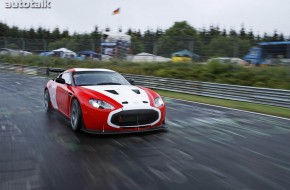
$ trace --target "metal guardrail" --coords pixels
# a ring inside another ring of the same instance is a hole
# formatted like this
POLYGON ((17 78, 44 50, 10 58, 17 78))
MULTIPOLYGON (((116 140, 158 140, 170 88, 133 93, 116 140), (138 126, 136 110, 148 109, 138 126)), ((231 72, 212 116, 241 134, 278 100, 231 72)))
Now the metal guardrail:
MULTIPOLYGON (((144 86, 150 88, 170 91, 183 93, 203 96, 233 100, 262 104, 283 107, 290 108, 290 90, 286 90, 265 88, 261 88, 245 86, 223 84, 203 82, 166 78, 149 76, 128 74, 122 74, 127 78, 134 78, 136 85, 144 86)), ((18 72, 23 73, 35 75, 49 75, 48 68, 44 67, 25 66, 21 65, 10 64, 4 63, 0 63, 0 69, 4 69, 18 72)))
POLYGON ((188 80, 183 80, 177 79, 156 77, 139 75, 125 74, 123 75, 127 78, 134 78, 136 84, 151 88, 170 91, 183 93, 203 96, 233 100, 255 103, 284 107, 290 108, 290 90, 275 89, 267 88, 261 88, 245 86, 233 85, 213 83, 192 81, 188 80))

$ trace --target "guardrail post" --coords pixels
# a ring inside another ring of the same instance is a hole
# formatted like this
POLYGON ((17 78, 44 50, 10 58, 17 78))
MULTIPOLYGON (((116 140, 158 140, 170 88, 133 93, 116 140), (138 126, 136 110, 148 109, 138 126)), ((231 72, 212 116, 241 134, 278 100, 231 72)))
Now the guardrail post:
POLYGON ((47 66, 46 71, 46 76, 49 76, 49 68, 47 66))
POLYGON ((43 46, 45 52, 47 49, 47 44, 45 39, 41 40, 43 41, 43 46))
POLYGON ((6 37, 3 37, 4 41, 4 48, 7 48, 7 41, 6 37))
POLYGON ((153 43, 153 51, 154 59, 154 63, 156 61, 157 51, 157 43, 155 40, 153 43))
POLYGON ((95 51, 96 50, 95 45, 94 39, 90 39, 91 43, 92 52, 93 51, 95 51))
POLYGON ((193 40, 190 40, 189 43, 189 49, 188 47, 189 51, 193 52, 193 47, 194 43, 193 40))
POLYGON ((233 57, 239 57, 239 44, 236 40, 233 44, 233 57))
POLYGON ((22 42, 22 49, 24 52, 25 46, 25 40, 22 38, 20 38, 22 42))

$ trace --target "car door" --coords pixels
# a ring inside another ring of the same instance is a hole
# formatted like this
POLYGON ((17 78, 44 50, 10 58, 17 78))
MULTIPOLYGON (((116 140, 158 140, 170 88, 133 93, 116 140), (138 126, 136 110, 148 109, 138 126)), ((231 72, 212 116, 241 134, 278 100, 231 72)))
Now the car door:
POLYGON ((71 88, 72 82, 71 78, 71 74, 70 72, 66 72, 59 76, 60 77, 65 80, 65 84, 60 84, 58 85, 56 90, 57 90, 56 100, 57 102, 59 111, 60 111, 64 114, 68 116, 69 114, 69 106, 72 94, 71 88))

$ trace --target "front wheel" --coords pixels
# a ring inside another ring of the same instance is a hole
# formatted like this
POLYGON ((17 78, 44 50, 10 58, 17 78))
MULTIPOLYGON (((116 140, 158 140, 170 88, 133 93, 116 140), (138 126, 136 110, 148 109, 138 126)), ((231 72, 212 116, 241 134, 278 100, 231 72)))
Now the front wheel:
POLYGON ((52 111, 52 108, 50 98, 49 91, 46 89, 44 93, 44 107, 46 112, 48 113, 52 111))
POLYGON ((71 126, 74 131, 80 131, 82 127, 82 116, 81 109, 79 103, 75 98, 72 102, 71 106, 71 110, 70 115, 71 126))

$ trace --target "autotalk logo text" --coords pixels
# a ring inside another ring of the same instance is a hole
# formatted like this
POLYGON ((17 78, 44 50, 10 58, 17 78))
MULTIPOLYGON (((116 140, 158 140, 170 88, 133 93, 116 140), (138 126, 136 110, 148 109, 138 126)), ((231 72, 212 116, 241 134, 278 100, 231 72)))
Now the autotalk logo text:
POLYGON ((5 8, 10 9, 27 9, 31 8, 36 9, 50 9, 51 7, 51 2, 47 0, 37 1, 32 0, 30 1, 23 1, 21 0, 17 2, 10 1, 12 2, 6 2, 5 4, 5 8))

